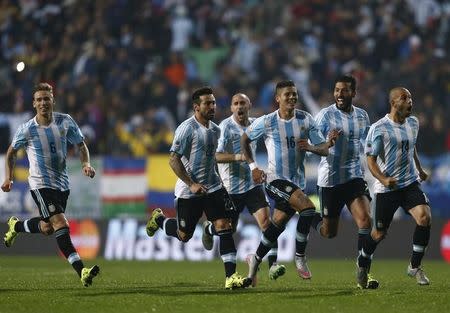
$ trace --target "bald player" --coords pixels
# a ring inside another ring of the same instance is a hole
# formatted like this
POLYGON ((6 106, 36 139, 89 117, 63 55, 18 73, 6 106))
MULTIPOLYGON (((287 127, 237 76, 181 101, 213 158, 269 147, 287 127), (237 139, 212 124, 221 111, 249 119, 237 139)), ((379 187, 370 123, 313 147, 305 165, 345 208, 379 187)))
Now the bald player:
MULTIPOLYGON (((247 207, 248 211, 253 215, 262 231, 266 230, 270 223, 270 208, 263 189, 262 184, 257 184, 253 182, 250 169, 246 161, 245 156, 241 152, 240 140, 242 135, 255 118, 249 117, 249 111, 251 107, 251 102, 248 96, 242 93, 237 93, 232 97, 230 107, 232 115, 227 118, 220 123, 221 134, 216 154, 216 158, 218 165, 220 175, 227 190, 236 208, 231 214, 233 228, 236 229, 240 213, 247 207)), ((283 275, 286 269, 284 265, 277 264, 277 252, 278 244, 271 248, 268 254, 269 272, 269 278, 274 280, 283 275)), ((212 242, 205 238, 207 248, 212 248, 212 242)), ((251 148, 255 154, 256 148, 256 141, 251 144, 251 148)), ((212 227, 209 222, 205 222, 204 227, 212 227)))
POLYGON ((419 128, 418 118, 411 116, 412 110, 412 98, 409 90, 402 87, 396 87, 389 92, 390 113, 371 126, 368 133, 365 149, 369 170, 376 179, 374 184, 375 204, 373 215, 374 223, 371 236, 366 236, 362 246, 362 250, 358 260, 359 269, 357 276, 358 281, 364 283, 367 279, 367 269, 370 265, 372 256, 378 243, 385 237, 396 210, 400 207, 407 213, 413 217, 416 223, 413 238, 412 253, 406 274, 411 277, 415 277, 419 285, 429 285, 430 282, 420 265, 430 238, 431 212, 428 199, 420 187, 420 181, 426 180, 428 176, 421 166, 415 146, 416 145, 419 128))

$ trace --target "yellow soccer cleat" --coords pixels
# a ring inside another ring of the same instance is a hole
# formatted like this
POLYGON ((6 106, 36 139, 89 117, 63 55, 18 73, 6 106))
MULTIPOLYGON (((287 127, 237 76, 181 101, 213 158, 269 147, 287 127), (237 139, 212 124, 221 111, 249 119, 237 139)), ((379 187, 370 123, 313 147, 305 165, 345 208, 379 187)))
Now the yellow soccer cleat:
POLYGON ((250 286, 252 281, 251 280, 250 278, 245 277, 245 278, 241 276, 236 272, 231 276, 226 278, 225 285, 225 289, 231 289, 246 288, 250 286))
POLYGON ((4 243, 6 247, 11 247, 14 242, 14 241, 18 234, 15 230, 15 225, 19 220, 17 217, 13 216, 11 216, 8 221, 7 223, 9 228, 7 232, 5 233, 4 238, 4 243))
POLYGON ((81 273, 81 277, 80 279, 84 287, 88 287, 93 284, 92 283, 93 278, 97 276, 99 274, 100 270, 99 266, 95 265, 93 267, 89 268, 83 268, 81 273))
POLYGON ((153 210, 151 217, 148 221, 146 225, 146 231, 148 236, 150 237, 154 236, 155 232, 157 231, 159 227, 157 223, 156 224, 156 219, 161 216, 165 216, 160 208, 157 208, 153 210))

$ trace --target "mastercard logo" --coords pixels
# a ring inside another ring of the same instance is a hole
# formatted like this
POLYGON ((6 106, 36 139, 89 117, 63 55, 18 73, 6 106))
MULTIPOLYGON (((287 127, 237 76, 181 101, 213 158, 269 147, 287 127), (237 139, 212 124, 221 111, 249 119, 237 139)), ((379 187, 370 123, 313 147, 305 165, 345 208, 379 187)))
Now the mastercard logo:
POLYGON ((443 257, 446 261, 450 263, 450 221, 448 221, 446 225, 444 227, 442 231, 441 240, 441 253, 443 257))
POLYGON ((93 259, 97 257, 100 247, 100 236, 99 231, 97 225, 93 220, 88 219, 79 221, 73 220, 69 220, 70 228, 70 232, 72 241, 75 248, 82 259, 93 259))

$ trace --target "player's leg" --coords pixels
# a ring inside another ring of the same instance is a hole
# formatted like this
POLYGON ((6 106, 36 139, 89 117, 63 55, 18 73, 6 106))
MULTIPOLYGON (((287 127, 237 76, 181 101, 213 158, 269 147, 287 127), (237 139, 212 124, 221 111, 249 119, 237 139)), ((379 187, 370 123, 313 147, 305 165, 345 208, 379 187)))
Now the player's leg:
POLYGON ((309 237, 309 233, 310 229, 313 219, 317 214, 315 211, 315 207, 311 200, 304 194, 302 190, 298 188, 292 194, 289 200, 289 204, 293 209, 299 213, 299 218, 297 223, 296 242, 296 247, 295 262, 299 276, 304 279, 310 279, 312 275, 307 264, 306 255, 306 249, 309 237))
MULTIPOLYGON (((99 267, 96 265, 90 268, 85 268, 83 262, 75 248, 71 239, 69 224, 65 216, 65 213, 69 191, 62 191, 46 188, 33 190, 34 195, 38 201, 37 203, 39 207, 40 213, 45 223, 49 223, 54 231, 57 244, 60 250, 67 260, 71 265, 78 275, 83 285, 87 287, 92 284, 92 280, 100 271, 99 267)), ((49 230, 48 225, 46 226, 49 230)))
POLYGON ((177 218, 169 218, 165 216, 161 209, 158 208, 153 211, 151 217, 147 223, 146 229, 148 236, 153 236, 158 229, 162 229, 166 234, 167 236, 174 237, 183 242, 189 241, 192 237, 197 223, 203 213, 203 205, 200 199, 196 198, 188 199, 176 198, 174 202, 177 218))
MULTIPOLYGON (((254 217, 258 225, 262 232, 263 232, 269 227, 270 223, 270 212, 269 203, 267 199, 262 186, 257 186, 245 193, 245 197, 243 200, 248 210, 254 217)), ((284 274, 286 270, 285 266, 277 263, 278 245, 278 240, 267 254, 268 259, 269 271, 269 278, 275 280, 284 274)))
POLYGON ((233 229, 232 224, 227 212, 231 209, 232 204, 229 200, 229 196, 224 188, 207 195, 203 200, 205 209, 204 211, 208 220, 212 221, 216 233, 219 238, 219 252, 224 264, 225 274, 226 278, 225 285, 225 289, 246 288, 251 284, 251 280, 242 277, 236 273, 236 249, 233 237, 233 229))
MULTIPOLYGON (((361 195, 346 203, 358 228, 358 243, 357 247, 358 255, 361 254, 362 247, 364 239, 368 236, 370 236, 371 230, 370 207, 369 196, 365 195, 361 195)), ((367 288, 372 289, 378 289, 379 283, 373 276, 370 272, 370 263, 367 269, 368 277, 367 288)), ((349 189, 352 190, 357 190, 355 189, 349 189)))
POLYGON ((49 223, 45 223, 39 215, 39 217, 35 217, 21 221, 15 216, 11 216, 7 222, 8 226, 8 230, 4 236, 4 243, 6 247, 11 247, 19 233, 41 233, 45 235, 50 235, 53 233, 53 229, 49 223))
POLYGON ((427 198, 420 188, 418 184, 413 184, 413 185, 406 187, 403 196, 404 202, 401 206, 410 213, 416 222, 416 226, 413 235, 413 249, 409 265, 407 270, 407 274, 412 277, 416 277, 417 283, 420 285, 427 285, 430 283, 428 278, 425 274, 421 265, 422 260, 430 239, 431 219, 431 210, 428 204, 428 200, 427 198))
MULTIPOLYGON (((257 273, 260 264, 262 260, 276 244, 278 240, 279 235, 284 231, 286 224, 295 212, 295 211, 291 209, 286 212, 283 210, 275 208, 273 212, 272 219, 269 224, 267 228, 262 232, 261 240, 259 244, 255 254, 249 254, 246 260, 249 266, 249 270, 248 277, 252 279, 252 285, 255 286, 257 278, 257 273)), ((275 206, 282 206, 278 200, 275 200, 275 206)))
POLYGON ((320 204, 320 209, 321 213, 314 216, 311 226, 318 231, 321 236, 325 238, 333 238, 337 235, 338 231, 339 223, 339 217, 343 207, 345 203, 345 199, 342 197, 342 193, 343 189, 342 186, 328 187, 323 187, 317 186, 320 204))
POLYGON ((392 220, 395 212, 399 208, 400 200, 398 191, 394 191, 392 192, 375 194, 373 218, 374 222, 370 235, 362 237, 361 250, 357 259, 357 286, 362 289, 367 289, 368 275, 373 255, 378 245, 385 236, 392 220))

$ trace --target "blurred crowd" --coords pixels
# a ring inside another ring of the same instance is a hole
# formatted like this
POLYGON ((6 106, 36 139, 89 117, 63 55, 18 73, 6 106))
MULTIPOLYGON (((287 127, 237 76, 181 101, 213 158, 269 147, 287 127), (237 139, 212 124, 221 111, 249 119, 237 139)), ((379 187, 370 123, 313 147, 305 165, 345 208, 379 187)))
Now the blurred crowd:
POLYGON ((168 151, 175 127, 191 113, 190 95, 193 88, 206 84, 213 87, 218 105, 216 117, 217 122, 229 115, 230 97, 237 92, 245 92, 253 102, 252 115, 257 116, 274 110, 273 95, 275 82, 286 78, 294 80, 301 94, 301 107, 313 114, 334 101, 332 93, 334 77, 349 72, 357 78, 357 96, 354 103, 366 109, 373 122, 386 114, 388 107, 387 95, 390 88, 401 85, 412 91, 415 116, 419 117, 421 125, 418 148, 421 153, 431 156, 450 151, 450 129, 446 124, 450 117, 450 2, 443 0, 306 0, 290 1, 268 0, 127 0, 48 0, 0 0, 0 148, 4 151, 18 124, 32 116, 32 88, 35 83, 45 81, 55 86, 56 110, 71 114, 82 128, 93 154, 139 156, 168 151))

